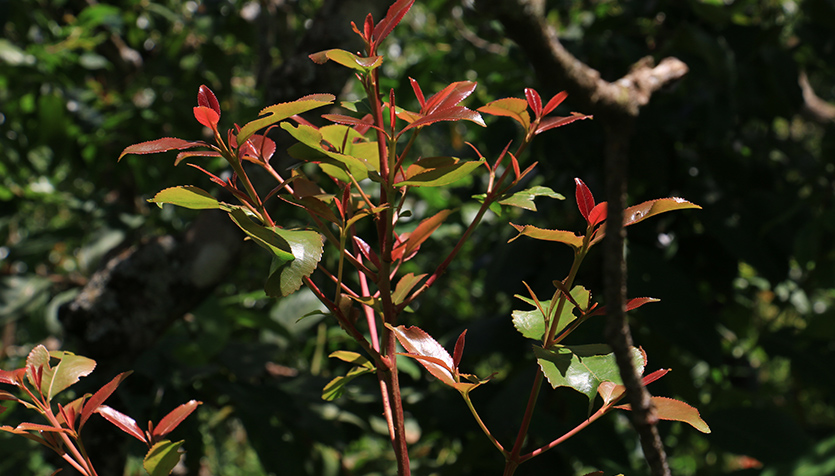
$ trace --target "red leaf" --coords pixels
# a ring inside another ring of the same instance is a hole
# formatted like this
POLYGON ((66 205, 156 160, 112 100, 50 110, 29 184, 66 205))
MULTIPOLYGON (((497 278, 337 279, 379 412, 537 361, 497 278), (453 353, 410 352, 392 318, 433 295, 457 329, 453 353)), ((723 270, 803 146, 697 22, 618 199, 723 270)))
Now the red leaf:
POLYGON ((458 106, 440 110, 432 114, 424 116, 408 125, 402 129, 401 134, 407 130, 416 127, 420 127, 443 121, 451 121, 468 120, 476 123, 484 127, 485 123, 479 113, 462 106, 458 106))
POLYGON ((168 137, 160 139, 134 144, 125 148, 120 155, 118 160, 129 154, 136 154, 140 155, 164 152, 174 150, 180 150, 203 146, 204 147, 209 147, 209 145, 201 141, 188 141, 176 138, 168 137))
POLYGON ((432 96, 425 104, 425 109, 420 110, 422 114, 427 115, 434 113, 432 112, 443 110, 457 105, 472 94, 478 83, 470 81, 453 82, 439 92, 432 96))
POLYGON ((453 373, 454 364, 453 360, 445 349, 434 339, 421 329, 415 326, 408 327, 400 326, 391 328, 401 345, 411 354, 422 357, 431 359, 433 360, 421 359, 417 359, 431 374, 449 386, 455 384, 453 373))
POLYGON ((194 400, 193 400, 181 405, 173 410, 163 418, 153 430, 153 439, 160 438, 174 430, 177 426, 197 408, 202 402, 194 400))
POLYGON ((409 78, 411 86, 420 105, 422 111, 425 106, 425 98, 421 89, 417 81, 411 77, 409 78))
POLYGON ((176 157, 174 165, 177 165, 184 160, 189 158, 196 157, 221 157, 222 155, 220 152, 211 150, 213 151, 184 151, 179 153, 176 157))
POLYGON ((596 204, 589 213, 588 219, 589 225, 593 227, 606 220, 607 216, 607 202, 601 202, 596 204))
POLYGON ((643 377, 642 382, 644 386, 645 386, 659 379, 668 373, 671 369, 660 369, 650 374, 643 377))
POLYGON ((467 330, 465 329, 460 335, 456 342, 453 355, 453 362, 454 366, 453 369, 457 369, 460 363, 462 356, 465 343, 465 337, 467 330))
POLYGON ((639 298, 633 298, 629 300, 626 304, 625 309, 626 311, 630 311, 640 307, 647 303, 655 302, 659 302, 660 299, 648 297, 641 297, 639 298))
POLYGON ((624 226, 632 225, 652 216, 670 211, 682 209, 701 209, 701 207, 681 198, 674 197, 672 198, 664 198, 649 201, 624 209, 624 226))
POLYGON ((26 367, 10 371, 0 370, 0 383, 11 384, 9 385, 19 386, 25 376, 26 372, 26 367))
POLYGON ((412 6, 415 0, 399 0, 390 6, 385 17, 377 24, 373 31, 373 37, 375 46, 379 44, 383 39, 387 37, 394 28, 402 19, 412 6))
POLYGON ((239 150, 242 158, 248 159, 257 163, 268 163, 271 158, 274 154, 276 150, 276 145, 273 140, 260 134, 253 134, 239 150))
MULTIPOLYGON (((666 397, 651 397, 652 402, 655 407, 657 417, 664 420, 677 421, 688 423, 696 429, 704 433, 710 433, 711 431, 709 427, 700 416, 698 410, 684 402, 666 397)), ((616 406, 616 408, 627 410, 631 410, 631 406, 628 404, 616 406)))
POLYGON ((536 118, 542 117, 542 105, 541 98, 537 91, 531 88, 526 88, 525 93, 528 104, 533 111, 536 118))
POLYGON ((195 117, 199 123, 206 127, 216 130, 218 122, 220 117, 218 113, 212 109, 208 107, 204 106, 198 106, 193 109, 195 117))
POLYGON ((377 255, 366 242, 356 235, 352 237, 355 245, 362 255, 368 260, 378 269, 380 268, 380 263, 379 258, 377 255))
POLYGON ((586 115, 578 113, 572 113, 572 116, 562 117, 555 117, 547 118, 541 122, 535 133, 538 134, 557 127, 569 124, 578 120, 589 119, 593 119, 593 115, 586 115))
POLYGON ((575 196, 578 206, 580 212, 586 221, 590 224, 589 216, 591 211, 595 206, 595 202, 592 194, 589 189, 581 179, 575 177, 575 182, 576 186, 575 191, 575 196))
POLYGON ((99 389, 85 404, 81 412, 81 419, 79 425, 79 431, 80 431, 88 419, 116 389, 124 379, 132 373, 132 371, 128 371, 119 374, 108 383, 99 389))
POLYGON ((198 92, 198 106, 208 107, 218 114, 218 118, 221 114, 221 110, 217 99, 213 92, 205 85, 200 85, 198 92))
POLYGON ((147 444, 148 442, 146 437, 140 428, 132 418, 106 405, 100 405, 95 411, 123 431, 132 436, 147 444))
POLYGON ((546 105, 543 110, 543 116, 550 114, 553 110, 557 107, 567 98, 568 94, 566 91, 562 91, 554 96, 546 105))

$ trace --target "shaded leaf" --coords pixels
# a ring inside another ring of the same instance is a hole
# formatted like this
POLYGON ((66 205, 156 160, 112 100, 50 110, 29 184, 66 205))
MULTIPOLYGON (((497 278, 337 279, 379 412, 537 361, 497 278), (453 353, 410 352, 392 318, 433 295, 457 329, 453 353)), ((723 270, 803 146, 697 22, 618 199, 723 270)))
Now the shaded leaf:
MULTIPOLYGON (((302 124, 296 127, 288 123, 282 123, 281 127, 288 132, 302 144, 293 145, 288 151, 291 156, 300 160, 316 162, 329 175, 341 181, 351 183, 351 177, 344 172, 348 171, 358 182, 369 177, 369 171, 375 169, 372 165, 362 158, 352 156, 326 149, 323 143, 324 138, 322 132, 313 127, 302 124)), ((333 130, 352 131, 353 129, 344 126, 334 125, 329 127, 333 130)), ((338 143, 342 142, 341 137, 338 143)))
POLYGON ((202 151, 185 151, 178 153, 175 159, 174 165, 177 165, 184 160, 189 158, 196 157, 203 157, 207 158, 222 157, 222 155, 219 151, 211 150, 204 150, 202 151))
POLYGON ((418 160, 407 168, 405 175, 405 179, 394 185, 399 187, 406 186, 419 186, 436 187, 445 186, 455 182, 465 177, 470 174, 479 166, 486 162, 484 158, 478 161, 466 161, 453 157, 430 157, 418 160))
MULTIPOLYGON (((664 397, 650 397, 655 407, 658 418, 671 421, 678 421, 688 423, 696 429, 703 433, 711 433, 710 428, 700 416, 699 411, 695 408, 684 402, 670 398, 664 397)), ((626 410, 631 410, 631 405, 626 404, 614 407, 626 410)))
POLYGON ((451 210, 443 210, 432 216, 422 221, 414 231, 409 236, 403 245, 404 249, 403 253, 404 259, 408 257, 419 248, 421 244, 429 238, 440 226, 453 211, 451 210))
POLYGON ((575 196, 580 213, 588 223, 589 221, 589 215, 591 211, 595 206, 595 200, 590 190, 581 179, 575 177, 575 196))
POLYGON ((205 85, 201 85, 198 90, 198 106, 207 107, 211 109, 219 116, 221 115, 221 111, 218 100, 213 92, 209 87, 205 85))
POLYGON ((168 476, 174 468, 179 463, 181 456, 179 450, 184 443, 184 440, 173 442, 167 440, 163 440, 153 445, 147 453, 143 460, 143 468, 148 472, 150 476, 168 476))
POLYGON ((573 232, 560 230, 551 230, 539 228, 531 225, 517 225, 510 223, 520 234, 512 238, 508 242, 513 241, 521 236, 527 236, 535 239, 560 242, 568 245, 576 249, 580 249, 583 244, 583 236, 577 235, 573 232))
POLYGON ((153 198, 148 200, 148 202, 157 204, 161 207, 165 203, 171 204, 191 209, 221 209, 221 203, 208 192, 195 186, 186 185, 188 186, 178 186, 165 189, 157 193, 153 198))
MULTIPOLYGON (((524 337, 540 341, 544 339, 547 330, 545 317, 537 306, 535 309, 527 311, 514 310, 512 313, 512 318, 514 326, 524 337)), ((575 306, 567 300, 558 319, 556 334, 558 333, 577 318, 573 312, 575 306)), ((584 307, 588 307, 591 296, 590 292, 582 286, 575 286, 571 291, 571 295, 577 303, 584 307)), ((519 299, 533 306, 536 306, 535 300, 519 295, 514 295, 519 299)), ((546 312, 551 304, 551 300, 546 301, 540 301, 540 305, 546 312)))
POLYGON ((330 354, 329 357, 336 358, 355 365, 346 375, 337 377, 330 381, 324 388, 322 392, 322 400, 331 401, 340 397, 343 393, 346 385, 358 376, 375 372, 375 367, 371 361, 357 353, 348 351, 337 351, 330 354))
POLYGON ((179 150, 188 149, 196 147, 210 147, 205 142, 199 141, 188 141, 176 138, 168 137, 131 145, 124 149, 117 161, 129 154, 136 154, 140 155, 147 154, 164 152, 174 150, 179 150))
POLYGON ((554 117, 546 118, 541 121, 534 134, 541 134, 541 133, 551 129, 569 124, 578 120, 593 119, 593 115, 586 115, 578 113, 571 113, 571 116, 563 117, 554 117))
POLYGON ((330 94, 315 94, 303 97, 295 101, 285 103, 281 103, 270 106, 261 110, 258 116, 263 116, 246 124, 239 132, 236 139, 239 144, 244 143, 256 132, 261 129, 295 115, 326 105, 332 104, 336 97, 330 94))

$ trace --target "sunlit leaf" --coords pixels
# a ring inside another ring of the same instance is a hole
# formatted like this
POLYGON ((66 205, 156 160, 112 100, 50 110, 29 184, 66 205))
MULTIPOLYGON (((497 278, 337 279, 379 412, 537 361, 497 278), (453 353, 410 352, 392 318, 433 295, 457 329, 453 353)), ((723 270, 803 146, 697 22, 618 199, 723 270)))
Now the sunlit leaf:
POLYGON ((578 113, 571 113, 571 116, 563 117, 551 117, 543 119, 540 123, 535 132, 535 134, 541 134, 541 133, 551 129, 569 124, 578 120, 593 119, 593 115, 586 115, 578 113))
POLYGON ((204 126, 209 128, 213 130, 217 130, 217 126, 220 117, 218 113, 212 109, 208 107, 201 106, 193 107, 193 112, 194 116, 198 122, 204 126))
POLYGON ((289 230, 275 227, 271 230, 289 245, 294 259, 290 262, 282 262, 280 258, 274 255, 269 277, 265 285, 265 290, 269 296, 288 296, 300 288, 304 279, 313 273, 322 257, 323 249, 323 239, 319 233, 309 230, 289 230))
POLYGON ((37 389, 42 390, 42 381, 44 372, 50 370, 49 362, 50 358, 49 352, 44 346, 39 344, 33 348, 27 356, 26 365, 26 375, 31 385, 37 389))
POLYGON ((383 61, 383 56, 378 56, 362 57, 341 49, 332 49, 310 54, 309 57, 310 59, 318 64, 322 64, 330 60, 354 70, 359 71, 364 73, 368 73, 380 66, 383 61))
POLYGON ((624 226, 632 225, 652 216, 671 211, 685 209, 701 209, 701 207, 681 198, 674 197, 672 198, 664 198, 649 201, 624 209, 624 226))
POLYGON ((407 352, 413 356, 431 358, 429 359, 418 359, 419 363, 425 367, 431 374, 447 385, 454 386, 455 382, 453 374, 454 364, 452 358, 446 350, 434 339, 421 329, 415 326, 408 327, 400 326, 391 328, 399 342, 407 352))
POLYGON ((525 99, 515 98, 505 98, 489 102, 487 105, 477 108, 479 112, 497 116, 503 116, 512 118, 521 124, 524 130, 528 130, 530 126, 530 116, 527 111, 528 105, 525 99))
POLYGON ((62 352, 56 351, 50 353, 51 357, 60 359, 59 363, 49 371, 45 370, 41 388, 48 402, 57 394, 79 381, 79 378, 89 375, 96 368, 96 363, 94 360, 68 352, 62 352))
POLYGON ((399 187, 406 186, 419 186, 436 187, 445 186, 455 182, 469 175, 479 166, 486 162, 484 158, 478 161, 466 161, 451 157, 431 157, 418 160, 407 168, 405 175, 405 179, 394 185, 399 187))
POLYGON ((413 273, 408 273, 399 280, 392 295, 392 302, 396 305, 402 303, 411 291, 427 274, 414 275, 413 273))
POLYGON ((0 370, 0 383, 18 386, 22 383, 24 378, 26 374, 26 368, 20 368, 12 371, 0 370))
POLYGON ((125 148, 118 158, 118 160, 129 154, 137 154, 139 155, 166 152, 167 151, 188 149, 196 147, 208 147, 208 144, 201 141, 188 141, 176 138, 167 137, 160 139, 134 144, 125 148))
POLYGON ((443 210, 432 216, 422 221, 414 231, 409 236, 404 245, 403 257, 408 257, 419 248, 421 244, 429 238, 440 226, 454 210, 443 210))
POLYGON ((532 88, 526 88, 524 90, 528 105, 534 113, 535 117, 541 117, 542 113, 542 103, 541 98, 537 91, 532 88))
POLYGON ((591 211, 595 206, 595 200, 590 190, 581 179, 575 177, 575 196, 579 210, 581 214, 588 223, 589 221, 589 215, 591 211))
POLYGON ((497 202, 500 204, 520 208, 533 211, 537 211, 534 201, 536 197, 546 197, 561 200, 566 198, 562 195, 555 192, 548 187, 542 186, 535 186, 535 187, 517 192, 508 197, 502 199, 497 202))
POLYGON ((375 45, 377 45, 385 38, 386 38, 393 29, 401 20, 413 5, 414 0, 398 0, 390 6, 385 17, 376 25, 373 31, 373 37, 375 45))
MULTIPOLYGON (((329 175, 341 181, 351 183, 351 177, 359 181, 369 177, 369 171, 376 169, 363 158, 351 156, 327 149, 323 143, 324 139, 322 132, 313 127, 305 125, 294 126, 286 122, 281 124, 282 128, 290 133, 301 144, 296 144, 288 150, 291 156, 300 160, 315 162, 329 175)), ((334 125, 329 127, 337 127, 343 130, 353 129, 343 126, 334 125)), ((341 137, 338 143, 342 143, 341 137)))
POLYGON ((153 198, 148 200, 148 202, 158 204, 160 207, 166 203, 191 209, 221 209, 221 203, 208 192, 195 186, 188 185, 168 188, 157 193, 153 198))
POLYGON ((177 407, 160 420, 160 422, 153 428, 153 435, 156 439, 164 436, 172 431, 199 406, 202 402, 194 400, 190 400, 190 401, 177 407))
MULTIPOLYGON (((597 393, 598 386, 603 382, 607 381, 620 385, 622 382, 614 355, 610 347, 602 344, 568 346, 557 345, 550 349, 534 346, 534 352, 541 369, 553 388, 562 386, 569 387, 585 395, 591 401, 597 393)), ((639 349, 631 348, 633 363, 641 374, 643 370, 644 362, 643 355, 639 349)))
POLYGON ((332 94, 315 94, 303 97, 295 101, 285 103, 281 103, 270 106, 260 111, 259 115, 263 116, 246 124, 239 132, 236 139, 239 144, 244 143, 256 132, 261 129, 295 115, 326 105, 332 104, 335 98, 332 94))
POLYGON ((136 423, 134 419, 106 405, 99 405, 94 411, 126 433, 145 443, 147 442, 145 434, 136 423))
POLYGON ((467 120, 485 127, 483 119, 478 112, 472 110, 462 106, 457 106, 441 110, 422 117, 409 124, 401 130, 401 134, 406 131, 413 128, 426 126, 437 122, 467 120))
POLYGON ((213 92, 209 87, 205 85, 201 85, 198 90, 198 106, 207 107, 211 109, 219 116, 221 115, 221 111, 218 100, 213 92))
POLYGON ((167 440, 163 440, 153 445, 147 453, 143 460, 143 468, 147 471, 150 476, 168 476, 174 468, 179 463, 181 456, 179 450, 184 443, 184 440, 173 442, 167 440))
MULTIPOLYGON (((544 338, 546 330, 545 321, 545 315, 537 308, 527 311, 515 310, 511 313, 514 326, 524 337, 536 340, 541 342, 544 338)), ((570 301, 566 301, 558 320, 557 328, 555 333, 559 333, 569 324, 577 318, 573 312, 575 306, 570 301)), ((571 290, 571 294, 575 301, 584 308, 588 306, 590 300, 591 294, 588 290, 581 286, 576 286, 571 290)), ((533 306, 537 305, 532 299, 519 295, 514 296, 533 306)), ((540 305, 546 312, 551 304, 550 300, 546 301, 540 301, 540 305)))
POLYGON ((557 107, 567 98, 568 94, 566 91, 562 91, 551 98, 544 108, 542 114, 545 115, 550 114, 557 107))
POLYGON ((336 358, 355 365, 346 375, 337 377, 330 381, 323 389, 322 396, 323 400, 330 401, 340 397, 344 392, 345 386, 357 377, 366 374, 375 372, 375 368, 372 362, 357 353, 348 351, 337 351, 330 354, 329 357, 336 358))
POLYGON ((569 231, 557 230, 551 230, 539 228, 531 225, 517 225, 510 223, 520 233, 515 237, 511 238, 508 242, 514 241, 521 236, 527 236, 535 239, 560 242, 568 245, 576 249, 581 249, 583 242, 583 237, 569 231))
POLYGON ((133 371, 127 371, 119 374, 93 394, 91 398, 87 400, 81 412, 81 418, 79 424, 79 432, 89 418, 107 399, 116 389, 120 385, 122 381, 130 375, 133 371))
MULTIPOLYGON (((666 397, 650 397, 655 407, 658 418, 671 421, 678 421, 688 423, 696 429, 703 433, 711 433, 710 428, 700 416, 699 411, 695 408, 684 402, 666 397)), ((626 404, 614 407, 626 410, 631 410, 631 405, 626 404)))

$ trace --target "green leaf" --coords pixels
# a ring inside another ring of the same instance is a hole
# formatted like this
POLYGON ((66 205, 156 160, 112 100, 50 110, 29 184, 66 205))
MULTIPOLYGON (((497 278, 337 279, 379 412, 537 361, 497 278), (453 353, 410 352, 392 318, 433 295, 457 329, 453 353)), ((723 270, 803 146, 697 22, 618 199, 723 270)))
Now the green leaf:
POLYGON ((498 200, 498 204, 512 206, 533 211, 537 211, 534 201, 535 198, 541 196, 561 200, 566 198, 562 195, 555 192, 548 187, 541 186, 537 186, 529 189, 517 192, 504 199, 498 200))
MULTIPOLYGON (((591 404, 599 385, 605 381, 611 382, 620 385, 622 382, 614 355, 609 346, 602 344, 568 346, 557 345, 550 349, 534 346, 534 352, 541 369, 553 388, 564 386, 569 387, 587 396, 591 404)), ((643 355, 639 349, 633 347, 631 351, 633 362, 639 373, 643 372, 644 362, 643 355)))
MULTIPOLYGON (((666 397, 650 397, 655 407, 658 418, 671 421, 679 421, 687 423, 703 433, 711 433, 710 428, 700 416, 699 411, 695 408, 684 402, 666 397)), ((615 408, 627 410, 631 410, 631 406, 628 404, 616 406, 615 408)))
POLYGON ((234 209, 229 214, 230 218, 256 243, 266 249, 273 255, 274 259, 278 259, 283 264, 293 260, 294 256, 289 243, 269 228, 256 223, 241 209, 234 209))
POLYGON ((464 161, 454 157, 431 157, 418 160, 407 168, 404 180, 394 185, 399 187, 408 186, 417 186, 438 187, 448 185, 457 181, 472 173, 477 167, 485 162, 484 158, 478 161, 464 161))
MULTIPOLYGON (((529 311, 513 310, 512 315, 513 324, 516 328, 524 337, 536 340, 541 342, 544 338, 546 330, 545 322, 545 318, 538 308, 529 311)), ((566 301, 559 318, 556 333, 561 332, 569 324, 577 318, 573 313, 575 306, 570 301, 566 301)), ((591 294, 588 290, 581 286, 576 286, 571 290, 571 294, 575 301, 583 307, 587 308, 590 300, 591 294)), ((516 297, 533 306, 536 306, 534 300, 517 294, 516 297)), ((550 299, 549 301, 539 301, 542 308, 547 311, 551 303, 550 299)))
POLYGON ((157 193, 153 198, 148 200, 148 202, 155 203, 162 207, 162 204, 167 203, 191 209, 221 209, 221 203, 206 191, 194 186, 178 186, 165 189, 157 193))
POLYGON ((172 442, 168 440, 163 440, 153 445, 146 455, 143 461, 143 466, 150 476, 168 476, 180 460, 179 448, 184 444, 184 440, 176 442, 172 442))
POLYGON ((510 238, 509 243, 524 235, 535 239, 560 242, 568 245, 578 251, 582 246, 584 237, 569 231, 544 229, 529 225, 517 225, 510 223, 520 233, 516 237, 510 238))
POLYGON ((278 256, 274 256, 269 277, 265 285, 265 291, 270 296, 288 296, 300 288, 304 278, 310 276, 316 268, 323 254, 323 240, 321 235, 315 231, 305 230, 292 230, 273 228, 272 232, 289 244, 294 259, 290 262, 283 262, 278 256))
POLYGON ((310 59, 318 64, 322 64, 330 60, 347 67, 361 72, 368 73, 380 66, 383 61, 383 57, 379 56, 361 57, 344 50, 338 49, 330 49, 309 55, 310 59))
POLYGON ((404 301, 408 294, 427 274, 414 275, 413 273, 408 273, 399 280, 392 295, 392 302, 396 305, 401 303, 404 301))
POLYGON ((42 345, 36 345, 30 352, 27 357, 26 364, 26 375, 31 385, 38 389, 42 389, 43 373, 49 369, 49 362, 50 358, 49 351, 42 345))
POLYGON ((41 389, 49 402, 56 395, 70 386, 78 382, 79 378, 88 375, 95 369, 96 365, 95 361, 86 357, 76 355, 70 352, 65 352, 56 351, 49 353, 52 358, 60 359, 59 364, 51 369, 45 369, 42 382, 41 389))
POLYGON ((295 101, 285 103, 281 103, 270 106, 260 111, 259 116, 265 116, 247 123, 240 131, 236 139, 238 144, 242 144, 257 131, 290 117, 325 105, 332 104, 335 98, 332 94, 313 94, 301 98, 295 101))
POLYGON ((356 365, 344 376, 336 377, 324 387, 322 394, 322 400, 331 401, 341 396, 344 392, 345 386, 352 380, 361 375, 375 372, 376 370, 372 362, 358 353, 347 351, 337 351, 330 354, 329 357, 336 358, 356 365))
MULTIPOLYGON (((285 122, 280 126, 301 143, 287 149, 291 156, 300 160, 315 162, 329 175, 343 182, 351 182, 351 178, 346 172, 350 173, 358 182, 368 177, 370 170, 376 170, 371 164, 364 159, 336 152, 325 148, 324 138, 321 132, 313 127, 302 124, 297 127, 285 122)), ((342 143, 340 139, 339 146, 342 143)))
POLYGON ((649 201, 624 209, 624 226, 632 225, 652 216, 674 210, 689 209, 701 209, 701 207, 681 198, 673 197, 675 198, 666 198, 649 201))

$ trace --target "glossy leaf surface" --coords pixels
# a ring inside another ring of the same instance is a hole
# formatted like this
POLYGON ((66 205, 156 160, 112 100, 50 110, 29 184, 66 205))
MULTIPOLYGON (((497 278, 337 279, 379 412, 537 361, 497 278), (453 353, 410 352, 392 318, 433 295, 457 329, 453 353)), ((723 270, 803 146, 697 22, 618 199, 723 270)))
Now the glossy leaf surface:
POLYGON ((373 31, 373 39, 375 44, 379 44, 382 40, 388 36, 393 29, 402 19, 412 6, 415 0, 398 0, 390 6, 385 17, 376 25, 373 31))
POLYGON ((148 443, 144 433, 136 423, 134 419, 106 405, 101 405, 95 409, 95 413, 97 413, 126 433, 145 443, 148 443))
POLYGON ((560 242, 568 245, 575 249, 581 249, 583 242, 583 237, 569 231, 559 230, 552 230, 540 228, 530 225, 516 225, 512 223, 511 224, 520 234, 510 239, 509 242, 513 241, 522 236, 527 236, 535 239, 560 242))
POLYGON ((456 384, 453 372, 454 366, 453 360, 449 353, 433 338, 421 329, 415 326, 407 327, 403 325, 391 328, 400 343, 407 352, 413 356, 420 357, 427 357, 427 359, 417 359, 422 366, 434 376, 447 385, 453 386, 456 384))
POLYGON ((79 424, 79 430, 81 429, 89 418, 112 394, 125 378, 127 378, 133 371, 121 372, 108 383, 95 392, 87 401, 83 407, 81 413, 81 418, 79 424))
POLYGON ((383 62, 383 56, 362 57, 341 49, 331 49, 311 54, 309 56, 311 60, 318 64, 323 64, 329 60, 333 61, 339 64, 360 72, 367 73, 380 66, 383 62))
POLYGON ((318 232, 307 230, 288 230, 275 227, 272 232, 289 244, 292 255, 294 259, 289 263, 274 255, 269 277, 265 285, 265 290, 269 296, 288 296, 300 288, 304 278, 310 276, 315 270, 323 254, 323 242, 322 237, 318 232))
POLYGON ((530 126, 530 116, 527 111, 528 105, 526 99, 514 98, 504 98, 489 102, 487 105, 478 108, 478 111, 484 113, 496 116, 510 117, 522 125, 523 129, 528 130, 530 126))
POLYGON ((692 203, 681 198, 674 197, 672 198, 665 198, 648 201, 634 206, 629 207, 624 210, 624 226, 628 226, 640 222, 647 218, 663 213, 676 210, 689 209, 701 209, 701 206, 692 203))
MULTIPOLYGON (((558 345, 549 350, 534 345, 534 352, 541 369, 553 388, 562 386, 571 388, 585 395, 591 401, 597 393, 598 386, 605 381, 622 384, 618 367, 610 347, 602 344, 567 346, 558 345)), ((645 365, 643 355, 639 349, 632 348, 633 364, 641 374, 645 365)))
MULTIPOLYGON (((514 326, 524 337, 536 340, 541 342, 544 338, 547 330, 545 317, 538 307, 528 311, 514 310, 512 313, 512 319, 514 326)), ((570 301, 566 301, 559 317, 556 333, 560 332, 569 324, 577 318, 574 313, 575 306, 570 301)), ((575 286, 571 291, 571 295, 577 303, 584 307, 588 307, 591 295, 589 291, 581 286, 575 286)), ((535 307, 536 305, 535 301, 529 298, 520 295, 514 296, 535 307)), ((547 311, 552 301, 539 301, 543 310, 547 311)))
POLYGON ((190 401, 177 407, 160 420, 153 430, 153 438, 161 438, 172 431, 199 406, 202 402, 191 400, 190 401))
POLYGON ((429 238, 441 225, 453 211, 451 210, 443 210, 432 216, 422 221, 414 231, 409 236, 404 245, 403 257, 408 257, 419 248, 421 244, 429 238))
POLYGON ((543 119, 535 131, 536 135, 551 129, 569 124, 579 120, 592 119, 594 116, 577 113, 571 113, 571 116, 561 117, 551 117, 543 119))

